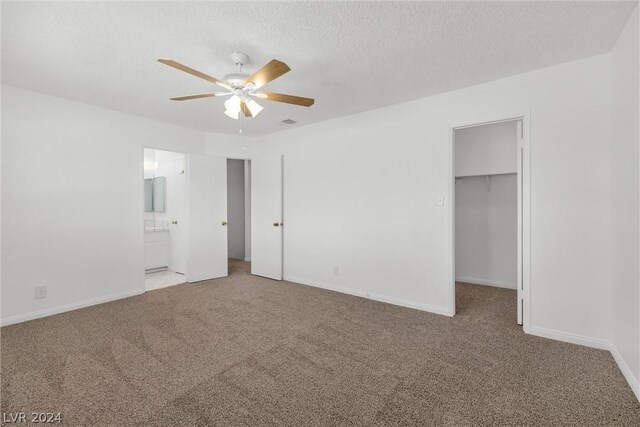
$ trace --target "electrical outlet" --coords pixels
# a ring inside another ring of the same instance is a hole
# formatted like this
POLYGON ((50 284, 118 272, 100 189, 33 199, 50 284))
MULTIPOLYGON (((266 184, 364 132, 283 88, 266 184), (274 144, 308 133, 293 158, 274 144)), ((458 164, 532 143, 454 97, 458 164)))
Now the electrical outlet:
POLYGON ((333 272, 334 276, 339 276, 340 274, 340 267, 338 266, 334 266, 333 268, 333 272))
POLYGON ((36 286, 34 289, 34 299, 46 298, 47 294, 47 286, 36 286))

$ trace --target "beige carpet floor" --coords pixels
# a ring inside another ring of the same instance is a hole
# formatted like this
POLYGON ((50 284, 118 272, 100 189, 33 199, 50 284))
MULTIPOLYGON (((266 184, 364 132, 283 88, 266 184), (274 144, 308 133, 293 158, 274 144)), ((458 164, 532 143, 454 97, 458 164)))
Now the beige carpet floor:
POLYGON ((222 426, 245 425, 419 425, 478 426, 555 425, 559 426, 640 425, 640 406, 608 352, 525 335, 515 323, 515 291, 465 284, 457 284, 457 316, 449 318, 287 282, 279 282, 248 275, 248 264, 238 261, 231 264, 230 277, 202 283, 178 285, 118 301, 2 328, 1 369, 2 411, 61 411, 64 425, 84 426, 95 425, 222 426))

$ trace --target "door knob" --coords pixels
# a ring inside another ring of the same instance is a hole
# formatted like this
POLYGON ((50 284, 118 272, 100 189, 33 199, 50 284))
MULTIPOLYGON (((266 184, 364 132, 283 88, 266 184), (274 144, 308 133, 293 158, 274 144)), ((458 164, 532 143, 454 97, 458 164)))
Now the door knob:
POLYGON ((227 221, 222 221, 221 225, 222 223, 222 226, 226 226, 227 225, 227 221))
POLYGON ((280 225, 280 223, 278 222, 274 222, 273 225, 275 227, 279 227, 280 225))

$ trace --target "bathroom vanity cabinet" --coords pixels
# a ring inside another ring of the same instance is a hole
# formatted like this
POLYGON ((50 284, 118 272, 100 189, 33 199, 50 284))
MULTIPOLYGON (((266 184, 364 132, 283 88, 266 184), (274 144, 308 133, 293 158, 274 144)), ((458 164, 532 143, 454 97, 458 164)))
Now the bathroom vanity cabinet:
POLYGON ((170 244, 170 235, 168 229, 146 228, 144 233, 145 255, 145 270, 150 270, 163 268, 167 268, 169 265, 171 249, 170 244))

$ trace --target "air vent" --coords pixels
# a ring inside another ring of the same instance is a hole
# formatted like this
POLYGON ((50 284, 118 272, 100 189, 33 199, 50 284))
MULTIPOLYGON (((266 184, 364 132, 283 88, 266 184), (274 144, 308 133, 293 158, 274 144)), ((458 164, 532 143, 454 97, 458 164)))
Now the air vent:
POLYGON ((291 125, 297 123, 295 120, 289 119, 284 119, 286 120, 282 120, 282 123, 289 125, 291 125))

